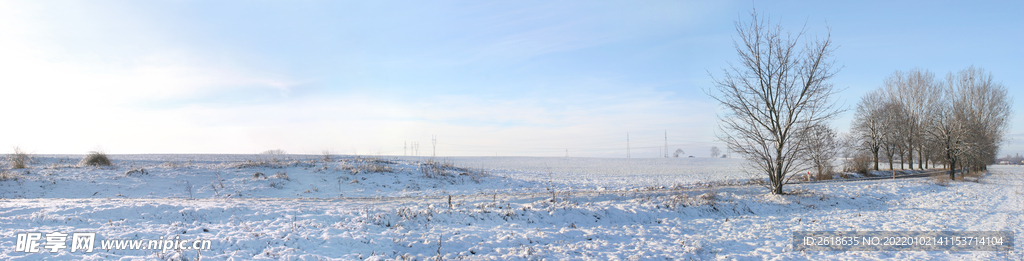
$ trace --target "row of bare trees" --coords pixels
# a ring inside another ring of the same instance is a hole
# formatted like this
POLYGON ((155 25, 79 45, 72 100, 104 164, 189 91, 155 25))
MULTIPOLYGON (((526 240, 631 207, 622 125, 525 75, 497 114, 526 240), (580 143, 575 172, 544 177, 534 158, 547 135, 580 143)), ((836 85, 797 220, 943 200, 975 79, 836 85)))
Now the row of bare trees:
POLYGON ((926 165, 943 164, 950 169, 950 178, 954 178, 954 170, 974 171, 982 170, 995 159, 1008 127, 1012 101, 1007 96, 1007 90, 1002 84, 994 81, 991 74, 986 74, 984 70, 973 66, 954 73, 949 73, 944 81, 937 79, 934 74, 926 70, 914 69, 906 72, 896 71, 885 80, 881 88, 866 94, 857 105, 852 131, 857 147, 861 152, 870 154, 874 160, 874 169, 878 170, 879 159, 887 159, 890 169, 894 169, 894 159, 900 159, 900 168, 914 168, 915 159, 918 169, 925 169, 926 165))

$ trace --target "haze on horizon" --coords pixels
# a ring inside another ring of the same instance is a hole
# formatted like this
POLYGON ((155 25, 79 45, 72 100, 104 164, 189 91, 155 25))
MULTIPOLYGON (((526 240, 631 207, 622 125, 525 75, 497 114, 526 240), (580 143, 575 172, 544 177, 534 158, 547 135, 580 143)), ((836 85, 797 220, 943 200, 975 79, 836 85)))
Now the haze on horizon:
MULTIPOLYGON (((831 30, 837 66, 843 67, 832 83, 844 90, 835 98, 848 109, 895 70, 927 69, 939 76, 974 65, 992 73, 1014 97, 1012 125, 1000 155, 1024 153, 1024 30, 1024 1, 962 2, 879 2, 716 1, 592 2, 582 1, 412 2, 390 1, 359 2, 129 1, 0 1, 0 111, 6 112, 0 134, 0 152, 15 146, 40 154, 80 154, 99 148, 114 154, 149 153, 256 153, 275 148, 298 154, 317 154, 326 149, 338 154, 403 155, 405 146, 418 141, 421 155, 429 155, 436 134, 438 156, 561 156, 586 157, 625 157, 627 132, 631 157, 660 157, 667 131, 669 152, 682 148, 687 154, 705 158, 711 146, 725 147, 715 141, 717 105, 703 92, 712 86, 711 77, 736 60, 733 22, 749 13, 752 6, 791 32, 806 28, 806 37, 817 37, 831 30)), ((841 132, 848 132, 853 110, 832 123, 841 132)))

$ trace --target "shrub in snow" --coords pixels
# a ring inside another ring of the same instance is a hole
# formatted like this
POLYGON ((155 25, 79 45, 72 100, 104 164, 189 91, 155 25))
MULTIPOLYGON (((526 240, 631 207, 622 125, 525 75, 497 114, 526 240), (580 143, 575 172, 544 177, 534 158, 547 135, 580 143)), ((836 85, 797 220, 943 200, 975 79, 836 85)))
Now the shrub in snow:
POLYGON ((93 166, 111 166, 113 165, 105 153, 97 151, 92 151, 80 161, 80 165, 93 166))
POLYGON ((872 156, 865 152, 855 153, 852 158, 847 158, 844 162, 844 171, 851 172, 855 172, 863 174, 867 174, 869 170, 872 166, 872 156))
POLYGON ((125 176, 139 176, 146 175, 149 173, 143 168, 134 168, 124 173, 125 176))
POLYGON ((283 179, 291 181, 290 180, 290 179, 286 172, 278 172, 272 177, 279 179, 283 179))
POLYGON ((16 172, 11 172, 5 169, 0 169, 0 181, 17 180, 21 178, 21 174, 20 174, 16 172))
POLYGON ((933 175, 932 177, 934 184, 941 186, 949 186, 950 180, 948 176, 939 174, 940 175, 933 175))
POLYGON ((253 179, 266 179, 267 177, 264 173, 260 172, 255 172, 253 175, 253 179))
POLYGON ((14 147, 14 152, 8 156, 8 161, 11 166, 11 168, 15 169, 19 169, 26 168, 28 163, 29 163, 30 159, 29 155, 23 151, 18 147, 14 147))
POLYGON ((397 164, 394 161, 387 160, 369 157, 369 158, 354 157, 347 159, 341 160, 343 164, 340 169, 349 171, 354 174, 363 173, 394 173, 400 171, 391 165, 397 164))

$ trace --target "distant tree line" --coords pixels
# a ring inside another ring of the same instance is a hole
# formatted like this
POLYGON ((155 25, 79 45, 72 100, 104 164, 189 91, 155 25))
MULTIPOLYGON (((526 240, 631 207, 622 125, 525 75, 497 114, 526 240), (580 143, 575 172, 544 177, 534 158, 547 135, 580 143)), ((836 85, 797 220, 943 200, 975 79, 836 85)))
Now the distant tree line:
POLYGON ((964 172, 985 170, 987 165, 995 162, 1000 145, 1008 128, 1012 101, 1007 96, 1007 89, 982 69, 971 66, 957 72, 948 73, 944 81, 936 79, 933 73, 926 70, 914 69, 906 72, 896 71, 885 80, 882 87, 864 95, 857 106, 852 128, 853 145, 858 152, 870 154, 874 162, 873 169, 878 170, 878 162, 882 159, 887 161, 890 169, 894 169, 894 160, 899 159, 900 169, 913 168, 916 160, 918 169, 924 169, 928 165, 942 164, 948 167, 950 178, 954 178, 955 170, 960 169, 964 172))
POLYGON ((1008 155, 1007 155, 1003 158, 999 159, 999 163, 1001 164, 1005 164, 1020 165, 1024 164, 1024 157, 1018 154, 1014 156, 1008 155))

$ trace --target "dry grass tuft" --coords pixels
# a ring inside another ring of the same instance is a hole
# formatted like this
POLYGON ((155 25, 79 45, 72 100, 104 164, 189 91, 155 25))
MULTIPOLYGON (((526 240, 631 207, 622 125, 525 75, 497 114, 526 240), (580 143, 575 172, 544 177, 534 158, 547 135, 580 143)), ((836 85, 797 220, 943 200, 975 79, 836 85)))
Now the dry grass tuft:
POLYGON ((420 165, 421 172, 428 178, 437 178, 445 176, 453 176, 453 174, 448 172, 453 171, 457 172, 460 171, 466 171, 466 169, 457 167, 451 162, 446 160, 442 161, 438 161, 432 158, 426 162, 420 165))
POLYGON ((354 174, 363 173, 393 173, 399 170, 393 166, 397 163, 388 160, 373 158, 352 157, 341 161, 344 163, 341 169, 349 171, 354 174))
POLYGON ((0 181, 5 181, 12 180, 16 181, 21 178, 23 177, 21 173, 5 170, 7 169, 0 169, 0 181))
POLYGON ((105 153, 100 151, 92 151, 81 160, 79 164, 87 166, 112 166, 113 164, 105 153))
POLYGON ((987 174, 987 171, 970 171, 965 174, 962 179, 965 181, 972 181, 978 183, 980 183, 981 179, 987 174))
POLYGON ((286 172, 276 172, 278 173, 274 174, 273 178, 280 179, 282 179, 290 181, 290 179, 286 172))
POLYGON ((187 162, 173 160, 169 161, 167 161, 162 164, 162 166, 166 168, 176 169, 185 168, 189 168, 194 166, 194 161, 190 160, 187 162))
POLYGON ((124 173, 124 176, 130 177, 133 176, 141 176, 150 174, 148 172, 148 171, 143 168, 134 168, 130 170, 129 170, 124 173))
POLYGON ((703 193, 697 194, 691 194, 690 192, 684 191, 678 194, 666 197, 661 204, 663 206, 670 209, 676 209, 685 207, 708 206, 715 207, 720 200, 717 189, 711 189, 703 193))
POLYGON ((266 160, 260 159, 258 160, 247 160, 243 162, 232 163, 230 167, 234 168, 285 168, 290 164, 276 159, 266 160))
POLYGON ((934 184, 941 186, 949 186, 951 180, 950 179, 948 175, 948 173, 941 173, 933 175, 932 176, 932 180, 934 184))

